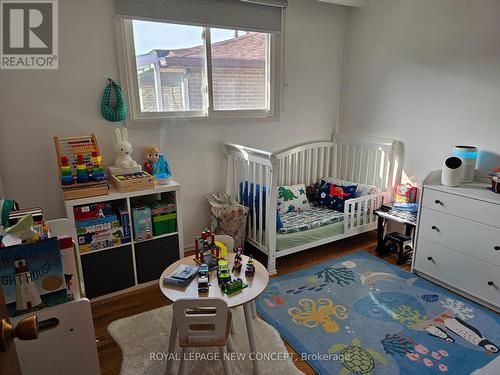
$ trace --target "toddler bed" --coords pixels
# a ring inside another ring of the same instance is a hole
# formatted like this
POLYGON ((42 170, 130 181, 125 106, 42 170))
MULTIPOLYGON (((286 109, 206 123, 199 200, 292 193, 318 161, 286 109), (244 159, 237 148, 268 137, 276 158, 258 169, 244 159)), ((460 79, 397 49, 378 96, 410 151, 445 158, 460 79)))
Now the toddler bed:
POLYGON ((382 205, 384 198, 391 195, 393 186, 400 180, 402 167, 395 141, 374 140, 363 138, 335 137, 333 141, 309 143, 274 153, 255 149, 241 145, 226 144, 227 166, 226 192, 250 209, 247 224, 247 241, 268 255, 267 269, 271 274, 276 273, 276 258, 372 230, 376 228, 377 222, 374 210, 382 205), (306 203, 305 190, 296 184, 317 185, 321 181, 329 186, 340 186, 346 189, 353 188, 353 194, 347 198, 337 210, 306 203), (303 203, 296 198, 303 197, 304 209, 297 207, 283 207, 290 198, 299 206, 303 203))

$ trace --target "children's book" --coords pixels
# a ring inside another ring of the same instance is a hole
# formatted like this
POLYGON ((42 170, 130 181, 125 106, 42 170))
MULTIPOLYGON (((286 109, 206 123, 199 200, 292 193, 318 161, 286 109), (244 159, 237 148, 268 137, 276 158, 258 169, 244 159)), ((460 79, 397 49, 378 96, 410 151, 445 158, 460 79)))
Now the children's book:
POLYGON ((191 278, 194 274, 196 274, 198 267, 193 265, 181 265, 177 267, 177 268, 170 276, 170 277, 179 279, 184 280, 191 278))
POLYGON ((164 278, 162 282, 169 284, 182 287, 187 285, 197 274, 198 267, 191 265, 181 265, 169 276, 164 278))
POLYGON ((0 251, 0 279, 3 290, 8 311, 10 316, 20 315, 43 308, 63 303, 68 301, 67 292, 61 254, 58 239, 54 237, 49 239, 27 244, 16 245, 5 248, 0 251))

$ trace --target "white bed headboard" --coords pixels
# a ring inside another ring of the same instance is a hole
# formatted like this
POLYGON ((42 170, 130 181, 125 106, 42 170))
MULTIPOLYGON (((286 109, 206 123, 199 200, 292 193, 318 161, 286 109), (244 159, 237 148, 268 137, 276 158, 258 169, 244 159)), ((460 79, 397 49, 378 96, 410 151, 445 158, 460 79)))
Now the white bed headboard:
POLYGON ((401 179, 403 157, 401 143, 394 140, 390 140, 357 136, 343 136, 335 135, 332 141, 313 142, 291 147, 278 152, 270 152, 235 144, 225 144, 225 151, 228 156, 227 180, 226 191, 236 197, 240 181, 253 181, 260 182, 267 186, 274 180, 274 185, 290 185, 300 183, 308 185, 313 184, 323 177, 335 177, 346 180, 371 185, 376 185, 383 191, 392 194, 392 189, 401 179))
POLYGON ((402 165, 396 141, 364 138, 360 137, 344 137, 336 136, 332 142, 314 142, 292 147, 274 154, 278 173, 278 185, 290 185, 300 183, 308 185, 313 184, 323 177, 335 177, 346 180, 380 187, 384 191, 391 191, 395 183, 400 182, 402 165))

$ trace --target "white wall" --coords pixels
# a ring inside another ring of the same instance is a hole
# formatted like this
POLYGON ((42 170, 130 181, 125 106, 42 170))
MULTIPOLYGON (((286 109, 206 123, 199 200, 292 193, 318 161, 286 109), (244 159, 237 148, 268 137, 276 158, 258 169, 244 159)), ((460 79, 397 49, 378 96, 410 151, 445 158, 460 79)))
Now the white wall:
MULTIPOLYGON (((425 177, 428 171, 439 168, 454 144, 477 144, 481 149, 500 153, 500 0, 375 0, 366 8, 352 10, 351 17, 349 60, 343 95, 341 132, 396 138, 404 142, 406 149, 405 173, 411 176, 425 177)), ((482 163, 481 168, 490 168, 495 164, 500 167, 500 157, 493 155, 495 161, 482 163)))
MULTIPOLYGON (((105 162, 112 164, 114 159, 111 149, 113 125, 102 119, 99 112, 101 95, 108 77, 118 78, 118 73, 113 18, 114 0, 59 0, 60 59, 58 71, 0 71, 0 170, 6 194, 20 202, 23 206, 41 205, 51 219, 64 215, 62 199, 57 186, 57 164, 52 137, 96 133, 105 162)), ((139 161, 144 147, 160 143, 168 158, 176 180, 183 185, 183 202, 186 245, 189 245, 194 234, 208 223, 208 211, 205 194, 224 189, 225 183, 222 168, 223 157, 222 142, 243 143, 254 147, 274 150, 307 141, 329 139, 336 124, 343 55, 346 8, 309 0, 291 0, 287 18, 287 32, 286 55, 288 86, 285 91, 285 107, 279 122, 209 124, 205 123, 189 123, 162 128, 158 127, 129 130, 129 137, 136 149, 135 156, 139 161)))

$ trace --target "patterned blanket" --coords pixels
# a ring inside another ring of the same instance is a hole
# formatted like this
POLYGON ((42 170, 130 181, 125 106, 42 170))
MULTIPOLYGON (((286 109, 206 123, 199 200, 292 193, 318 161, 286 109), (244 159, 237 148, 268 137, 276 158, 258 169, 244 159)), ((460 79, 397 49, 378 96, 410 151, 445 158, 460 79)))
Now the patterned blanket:
POLYGON ((344 212, 335 211, 329 208, 312 206, 310 210, 295 212, 282 213, 280 215, 283 226, 277 230, 279 233, 286 234, 304 231, 314 228, 342 221, 344 216, 344 212))

